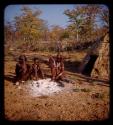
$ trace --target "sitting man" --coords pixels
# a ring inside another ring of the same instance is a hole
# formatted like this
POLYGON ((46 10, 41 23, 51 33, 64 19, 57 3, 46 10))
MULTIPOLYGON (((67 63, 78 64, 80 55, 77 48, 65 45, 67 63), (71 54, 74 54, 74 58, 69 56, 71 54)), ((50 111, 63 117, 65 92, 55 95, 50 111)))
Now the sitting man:
POLYGON ((40 67, 40 66, 39 62, 37 58, 34 58, 34 63, 32 64, 31 73, 31 79, 35 80, 39 80, 37 79, 42 78, 43 80, 44 76, 44 75, 40 67))
POLYGON ((15 71, 16 75, 15 81, 16 79, 15 83, 16 81, 16 85, 18 83, 19 85, 19 82, 25 82, 27 79, 28 81, 28 79, 30 76, 30 66, 31 65, 27 64, 27 59, 25 55, 20 55, 19 58, 19 60, 17 64, 16 65, 15 71))

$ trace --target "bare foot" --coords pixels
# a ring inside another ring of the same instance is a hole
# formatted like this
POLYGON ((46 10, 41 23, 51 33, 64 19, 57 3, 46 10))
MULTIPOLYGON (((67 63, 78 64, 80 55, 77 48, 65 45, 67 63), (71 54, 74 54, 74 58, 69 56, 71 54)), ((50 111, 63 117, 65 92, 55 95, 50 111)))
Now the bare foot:
POLYGON ((19 85, 21 83, 17 82, 16 81, 15 85, 19 85))

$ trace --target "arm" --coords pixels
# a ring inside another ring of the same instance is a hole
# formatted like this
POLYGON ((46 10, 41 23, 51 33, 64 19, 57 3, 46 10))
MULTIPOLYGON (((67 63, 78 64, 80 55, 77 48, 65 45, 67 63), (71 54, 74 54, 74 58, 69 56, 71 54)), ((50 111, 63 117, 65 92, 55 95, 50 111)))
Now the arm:
POLYGON ((60 70, 61 71, 57 74, 56 79, 57 79, 61 76, 63 75, 64 71, 64 64, 62 62, 60 70))
POLYGON ((15 72, 17 76, 21 71, 22 73, 22 69, 18 63, 16 65, 15 72))

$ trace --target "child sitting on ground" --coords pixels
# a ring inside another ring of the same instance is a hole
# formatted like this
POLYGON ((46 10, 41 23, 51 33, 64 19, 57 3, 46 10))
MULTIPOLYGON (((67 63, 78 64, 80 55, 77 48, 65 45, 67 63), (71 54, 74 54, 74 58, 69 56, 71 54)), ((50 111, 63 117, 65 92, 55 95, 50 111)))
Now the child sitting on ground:
POLYGON ((35 80, 39 80, 37 79, 42 78, 43 80, 44 76, 44 75, 41 69, 39 62, 37 58, 34 58, 34 63, 32 64, 31 71, 31 79, 35 80))

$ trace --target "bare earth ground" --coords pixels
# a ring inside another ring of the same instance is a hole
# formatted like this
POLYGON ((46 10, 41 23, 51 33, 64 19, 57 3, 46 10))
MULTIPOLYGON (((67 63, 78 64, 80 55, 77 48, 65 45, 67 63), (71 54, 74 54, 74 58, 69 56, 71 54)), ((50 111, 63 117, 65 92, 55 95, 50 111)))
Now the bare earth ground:
MULTIPOLYGON (((26 84, 21 85, 22 88, 20 90, 15 84, 14 86, 12 81, 14 76, 14 72, 16 61, 15 61, 8 59, 5 62, 5 77, 4 81, 5 94, 4 98, 5 114, 5 118, 9 120, 15 120, 13 121, 20 120, 36 120, 53 121, 60 120, 58 121, 65 120, 73 120, 71 121, 80 120, 84 120, 88 121, 93 120, 104 120, 108 118, 109 118, 109 102, 110 104, 109 95, 110 88, 108 83, 104 83, 97 81, 88 81, 85 78, 81 77, 76 73, 68 71, 66 71, 67 76, 71 78, 75 81, 74 84, 68 83, 65 84, 66 87, 70 85, 72 89, 70 91, 64 92, 63 91, 55 95, 38 97, 33 97, 28 94, 29 89, 26 89, 26 84), (97 93, 99 93, 99 96, 93 96, 97 93)), ((50 74, 50 71, 47 65, 43 64, 42 63, 42 68, 43 66, 45 72, 49 74, 50 74)))

